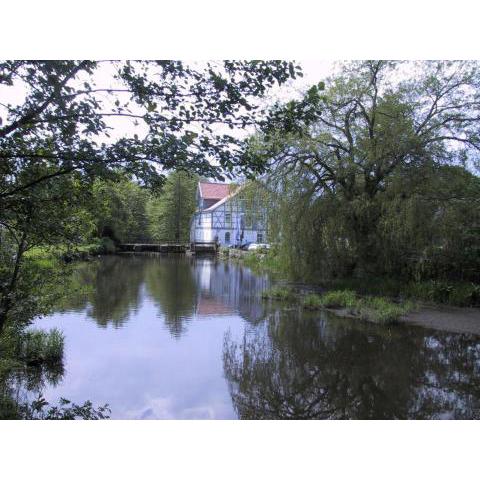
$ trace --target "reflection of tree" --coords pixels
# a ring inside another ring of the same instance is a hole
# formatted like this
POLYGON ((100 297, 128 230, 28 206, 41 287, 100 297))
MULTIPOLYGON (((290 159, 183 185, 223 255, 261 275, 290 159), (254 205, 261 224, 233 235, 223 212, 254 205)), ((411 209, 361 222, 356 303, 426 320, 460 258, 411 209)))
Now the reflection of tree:
POLYGON ((86 309, 89 316, 95 319, 99 326, 105 326, 110 323, 118 327, 128 321, 130 313, 138 307, 142 284, 145 283, 148 292, 156 302, 172 335, 179 337, 184 331, 185 322, 194 315, 196 305, 202 299, 226 306, 225 311, 235 311, 252 323, 261 321, 266 316, 266 304, 260 300, 259 294, 268 284, 268 278, 255 275, 248 268, 208 259, 188 259, 181 256, 136 255, 134 256, 106 256, 97 261, 80 264, 73 270, 70 281, 71 291, 58 307, 64 310, 82 311, 86 309))
POLYGON ((104 327, 111 323, 116 327, 120 327, 129 319, 130 313, 137 308, 140 300, 140 288, 144 280, 145 259, 133 256, 104 256, 99 261, 80 265, 74 273, 74 283, 78 290, 69 295, 68 302, 65 302, 64 308, 78 310, 87 308, 88 315, 96 321, 98 325, 104 327))
POLYGON ((191 319, 194 313, 197 293, 197 287, 193 276, 191 264, 186 261, 184 257, 172 256, 156 257, 150 258, 146 267, 146 272, 145 276, 147 289, 149 293, 157 303, 160 310, 164 317, 165 323, 172 335, 179 338, 185 331, 186 326, 185 323, 191 319))
POLYGON ((246 332, 242 343, 237 343, 226 337, 224 349, 224 368, 235 407, 240 418, 274 419, 353 418, 432 418, 449 415, 458 418, 477 418, 480 413, 480 384, 478 380, 472 384, 472 378, 479 379, 480 349, 478 339, 416 329, 388 330, 367 325, 352 328, 352 324, 339 319, 330 320, 325 316, 318 319, 311 315, 273 312, 270 320, 253 331, 246 332))
POLYGON ((31 396, 38 397, 47 385, 55 386, 62 380, 64 373, 64 368, 63 361, 51 363, 44 363, 36 365, 29 365, 18 362, 15 368, 11 368, 6 371, 1 372, 0 379, 0 419, 18 418, 18 410, 19 406, 27 402, 31 396))
POLYGON ((193 315, 196 301, 196 285, 191 265, 184 257, 174 256, 143 255, 121 256, 105 256, 99 261, 79 265, 74 274, 73 283, 76 287, 62 307, 68 310, 81 310, 86 309, 89 316, 95 319, 99 327, 112 323, 117 327, 121 326, 128 320, 131 313, 137 309, 140 301, 141 287, 145 282, 148 292, 156 302, 172 335, 180 336, 184 330, 184 322, 193 315))

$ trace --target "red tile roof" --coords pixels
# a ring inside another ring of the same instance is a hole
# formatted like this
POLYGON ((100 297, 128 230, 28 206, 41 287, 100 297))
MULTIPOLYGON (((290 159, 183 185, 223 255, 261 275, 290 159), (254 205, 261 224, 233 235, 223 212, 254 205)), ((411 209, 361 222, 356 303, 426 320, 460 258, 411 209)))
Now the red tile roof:
POLYGON ((201 196, 205 199, 216 199, 220 200, 227 196, 230 192, 230 185, 228 184, 215 183, 203 182, 199 182, 201 196))

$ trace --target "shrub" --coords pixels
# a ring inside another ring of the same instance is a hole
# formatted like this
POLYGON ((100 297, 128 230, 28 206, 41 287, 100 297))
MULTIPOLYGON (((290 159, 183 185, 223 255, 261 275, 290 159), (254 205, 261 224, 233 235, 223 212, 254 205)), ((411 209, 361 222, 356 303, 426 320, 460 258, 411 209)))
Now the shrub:
POLYGON ((218 251, 219 257, 223 259, 229 258, 229 252, 230 254, 229 248, 221 246, 218 251))
POLYGON ((103 254, 112 254, 116 252, 116 249, 114 241, 111 238, 107 237, 102 237, 101 242, 100 249, 103 254))
POLYGON ((480 305, 480 285, 469 282, 467 283, 451 283, 444 281, 432 280, 430 281, 411 283, 404 289, 407 296, 421 300, 437 303, 448 304, 465 307, 470 306, 476 306, 480 305))
POLYGON ((454 286, 450 292, 449 301, 452 305, 465 306, 480 306, 480 285, 471 283, 467 284, 459 284, 454 286))
POLYGON ((345 308, 362 319, 384 324, 389 324, 398 321, 400 317, 411 311, 414 307, 413 303, 409 302, 403 304, 395 303, 383 297, 374 297, 358 298, 354 292, 350 290, 339 290, 325 293, 320 297, 314 294, 306 295, 304 302, 304 307, 308 309, 329 308, 345 308))

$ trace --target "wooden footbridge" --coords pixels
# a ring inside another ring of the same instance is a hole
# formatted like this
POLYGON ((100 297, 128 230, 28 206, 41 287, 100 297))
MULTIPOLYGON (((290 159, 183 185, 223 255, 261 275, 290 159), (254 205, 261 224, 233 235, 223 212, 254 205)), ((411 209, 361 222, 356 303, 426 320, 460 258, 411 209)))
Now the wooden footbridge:
POLYGON ((165 243, 151 244, 130 243, 118 245, 119 250, 122 252, 138 253, 143 252, 176 253, 205 254, 203 253, 212 254, 216 254, 218 251, 218 245, 214 242, 193 242, 189 244, 174 242, 163 242, 165 243))

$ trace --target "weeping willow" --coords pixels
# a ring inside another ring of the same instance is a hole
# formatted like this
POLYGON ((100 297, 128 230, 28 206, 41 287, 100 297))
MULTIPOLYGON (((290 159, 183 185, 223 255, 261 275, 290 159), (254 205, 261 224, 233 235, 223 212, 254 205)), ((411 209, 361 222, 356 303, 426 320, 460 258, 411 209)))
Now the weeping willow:
POLYGON ((476 281, 480 280, 480 179, 462 167, 424 165, 420 168, 404 169, 390 179, 383 192, 373 199, 366 196, 359 196, 352 200, 345 198, 341 192, 317 191, 313 180, 306 174, 298 171, 287 174, 272 173, 268 182, 272 192, 269 211, 270 238, 276 246, 275 251, 291 278, 313 281, 350 277, 383 276, 415 280, 440 278, 476 281), (358 230, 358 225, 363 225, 364 232, 358 230))

